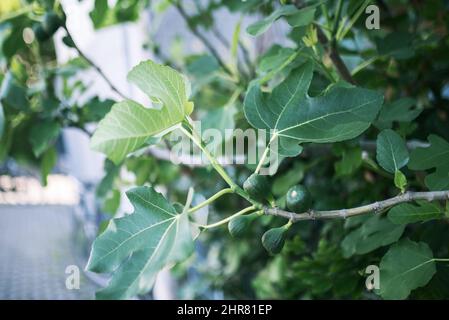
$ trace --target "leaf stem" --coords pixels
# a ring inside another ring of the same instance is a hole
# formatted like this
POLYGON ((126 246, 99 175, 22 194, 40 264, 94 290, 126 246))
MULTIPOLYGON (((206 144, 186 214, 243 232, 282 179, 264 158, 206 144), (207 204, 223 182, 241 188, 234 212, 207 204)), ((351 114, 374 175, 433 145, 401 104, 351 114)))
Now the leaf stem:
POLYGON ((343 0, 338 0, 337 4, 336 13, 334 17, 334 21, 332 33, 332 40, 335 40, 336 35, 338 30, 339 22, 341 16, 343 0))
POLYGON ((212 224, 206 225, 200 225, 200 228, 204 229, 208 229, 220 226, 221 225, 228 223, 230 220, 236 217, 244 214, 250 211, 252 211, 256 209, 256 206, 252 205, 252 206, 245 208, 234 214, 224 219, 212 224))
POLYGON ((254 173, 258 174, 262 167, 268 154, 270 148, 270 144, 277 138, 277 134, 275 132, 271 138, 262 155, 260 159, 256 169, 254 173))
POLYGON ((323 3, 322 2, 320 6, 322 11, 322 12, 326 20, 326 28, 329 28, 330 22, 330 18, 329 13, 325 4, 323 3))
POLYGON ((204 45, 215 58, 222 69, 232 77, 233 75, 232 70, 225 64, 217 50, 215 48, 202 33, 199 32, 195 25, 192 24, 191 18, 187 13, 181 3, 181 1, 169 0, 169 3, 171 3, 185 21, 188 28, 204 45))
POLYGON ((192 132, 192 133, 182 126, 180 127, 181 131, 195 143, 206 156, 211 163, 212 166, 234 192, 258 208, 262 208, 261 204, 251 198, 240 186, 236 184, 219 163, 217 159, 211 154, 203 144, 203 142, 201 138, 196 132, 191 119, 187 116, 185 123, 189 128, 192 132))
POLYGON ((347 25, 346 24, 346 23, 341 26, 338 31, 336 35, 336 39, 339 41, 343 39, 353 26, 363 12, 366 7, 371 1, 372 0, 365 0, 362 4, 357 10, 347 25))
POLYGON ((231 188, 227 188, 221 190, 206 200, 199 204, 194 207, 190 208, 188 211, 188 213, 192 213, 213 202, 225 194, 234 193, 234 190, 231 188))
POLYGON ((194 193, 194 190, 191 186, 188 191, 188 192, 185 204, 183 211, 183 213, 189 213, 190 211, 190 209, 189 209, 192 202, 194 193))
POLYGON ((259 80, 259 84, 262 85, 264 84, 273 78, 273 76, 280 72, 283 69, 287 66, 299 55, 299 51, 298 51, 289 56, 279 67, 269 72, 263 77, 259 80))
POLYGON ((233 190, 235 190, 237 185, 236 184, 230 177, 226 172, 223 167, 219 164, 215 157, 211 154, 203 144, 202 140, 201 139, 198 135, 192 125, 192 133, 191 133, 183 127, 181 125, 181 129, 186 136, 190 138, 200 149, 206 156, 210 162, 212 166, 217 172, 233 190))

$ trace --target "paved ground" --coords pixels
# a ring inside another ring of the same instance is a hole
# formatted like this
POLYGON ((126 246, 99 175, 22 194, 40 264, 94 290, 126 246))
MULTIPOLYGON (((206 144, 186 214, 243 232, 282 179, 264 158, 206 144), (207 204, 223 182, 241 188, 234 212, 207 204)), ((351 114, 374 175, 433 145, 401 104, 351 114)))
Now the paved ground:
POLYGON ((81 251, 87 247, 83 241, 81 229, 74 216, 73 207, 67 206, 0 206, 0 299, 93 299, 96 286, 82 274, 85 263, 85 254, 81 251), (65 272, 67 265, 77 265, 80 269, 80 290, 68 290, 65 285, 67 276, 65 272))

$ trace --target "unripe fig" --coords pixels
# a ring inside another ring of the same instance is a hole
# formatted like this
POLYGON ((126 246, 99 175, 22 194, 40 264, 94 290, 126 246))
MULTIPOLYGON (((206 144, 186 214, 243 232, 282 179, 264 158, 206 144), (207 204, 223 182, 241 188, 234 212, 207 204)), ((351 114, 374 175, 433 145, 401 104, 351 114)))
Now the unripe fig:
POLYGON ((295 185, 288 190, 286 197, 286 204, 288 209, 294 212, 303 212, 310 209, 312 201, 310 193, 307 188, 301 185, 295 185))
POLYGON ((248 215, 238 216, 230 220, 228 224, 228 230, 232 237, 240 237, 245 234, 249 227, 251 222, 254 218, 256 214, 250 214, 248 215))
POLYGON ((267 199, 270 195, 270 186, 268 182, 268 179, 264 176, 254 173, 244 182, 243 186, 244 190, 250 195, 250 197, 258 201, 263 201, 267 199))
POLYGON ((274 255, 279 253, 282 249, 284 245, 286 232, 288 230, 289 224, 286 225, 281 227, 271 229, 264 233, 262 237, 262 243, 264 247, 270 254, 274 255))

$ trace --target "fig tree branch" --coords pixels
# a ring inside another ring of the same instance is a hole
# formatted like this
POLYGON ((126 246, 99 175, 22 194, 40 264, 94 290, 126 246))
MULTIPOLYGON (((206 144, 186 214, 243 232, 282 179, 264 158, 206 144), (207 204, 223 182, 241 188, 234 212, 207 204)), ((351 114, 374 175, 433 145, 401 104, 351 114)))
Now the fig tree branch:
POLYGON ((66 25, 64 23, 63 27, 66 32, 68 37, 72 40, 73 46, 73 47, 78 53, 80 57, 81 57, 93 67, 109 86, 111 89, 124 99, 129 99, 126 95, 121 92, 110 80, 104 73, 101 68, 88 57, 86 56, 82 50, 78 47, 74 41, 74 40, 66 25))
POLYGON ((222 60, 219 54, 213 46, 204 35, 200 33, 196 27, 190 22, 190 18, 189 16, 179 1, 170 1, 184 20, 185 20, 186 24, 189 29, 204 45, 215 58, 219 64, 225 72, 232 76, 233 74, 232 72, 222 60))
POLYGON ((277 216, 289 219, 294 222, 309 220, 340 219, 371 213, 378 213, 390 208, 398 204, 416 201, 417 200, 422 200, 430 202, 434 201, 449 200, 449 190, 443 191, 419 192, 407 192, 398 196, 366 205, 353 208, 346 209, 322 211, 312 210, 302 213, 296 213, 283 210, 276 208, 264 207, 264 213, 267 215, 277 216))
MULTIPOLYGON (((250 73, 253 74, 254 70, 251 60, 249 52, 243 43, 239 40, 238 43, 238 47, 241 51, 244 62, 249 70, 250 73)), ((223 45, 228 48, 230 47, 230 43, 229 42, 221 32, 215 27, 217 26, 213 26, 211 29, 212 32, 215 36, 222 44, 223 45)))

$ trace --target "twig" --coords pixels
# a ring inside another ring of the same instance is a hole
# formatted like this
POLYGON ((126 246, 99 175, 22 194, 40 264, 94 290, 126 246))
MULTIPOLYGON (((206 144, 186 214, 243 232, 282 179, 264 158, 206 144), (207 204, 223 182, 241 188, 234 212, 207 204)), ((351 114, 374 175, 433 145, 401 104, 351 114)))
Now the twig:
POLYGON ((234 193, 234 190, 231 188, 226 188, 221 190, 206 200, 199 204, 189 209, 188 208, 188 213, 191 213, 196 211, 211 203, 225 194, 234 193))
POLYGON ((217 227, 227 223, 234 218, 242 215, 248 212, 252 211, 256 209, 256 208, 254 205, 243 209, 236 213, 224 219, 212 224, 206 225, 199 225, 200 228, 204 229, 208 229, 217 227))
POLYGON ((68 37, 73 40, 72 41, 73 45, 74 48, 82 58, 88 62, 98 73, 106 82, 114 92, 115 92, 124 99, 129 99, 128 97, 119 90, 117 88, 108 78, 97 64, 96 64, 89 58, 84 54, 82 50, 78 47, 74 41, 74 40, 66 25, 62 26, 66 32, 68 37))
POLYGON ((232 72, 226 65, 222 60, 219 54, 216 50, 204 35, 200 33, 196 27, 191 24, 189 15, 187 14, 185 10, 179 2, 174 3, 173 1, 170 1, 174 6, 185 21, 187 26, 192 33, 204 44, 209 51, 215 58, 219 64, 223 69, 225 72, 232 76, 233 74, 232 72))
MULTIPOLYGON (((336 69, 340 76, 346 81, 352 84, 356 84, 350 72, 339 54, 337 43, 334 39, 330 42, 329 51, 329 57, 336 69)), ((318 24, 314 23, 317 30, 317 35, 319 42, 324 46, 329 46, 329 41, 326 35, 318 24)), ((304 6, 303 1, 297 0, 293 2, 297 8, 300 9, 304 6)), ((337 16, 341 15, 341 3, 339 1, 337 11, 337 16)), ((339 18, 335 17, 334 25, 333 28, 333 32, 338 26, 338 19, 339 18)))
MULTIPOLYGON (((241 51, 244 62, 252 75, 254 71, 249 52, 243 43, 239 39, 238 43, 238 47, 241 51)), ((215 36, 222 44, 222 45, 226 47, 230 47, 230 43, 229 42, 219 30, 218 30, 215 26, 211 28, 212 32, 215 36)))
POLYGON ((264 213, 268 215, 278 216, 283 218, 292 219, 293 222, 309 220, 317 220, 341 218, 344 219, 350 217, 371 213, 377 213, 401 203, 410 202, 418 200, 432 201, 443 200, 449 200, 449 190, 444 191, 424 192, 407 192, 392 198, 366 205, 348 209, 333 210, 325 211, 317 211, 313 210, 303 213, 294 213, 276 208, 264 207, 264 213))
MULTIPOLYGON (((329 57, 337 70, 340 76, 346 81, 352 84, 356 84, 350 72, 339 54, 337 44, 334 40, 330 45, 329 52, 329 57)), ((326 36, 320 27, 316 25, 317 31, 318 39, 323 46, 330 44, 326 36)))

